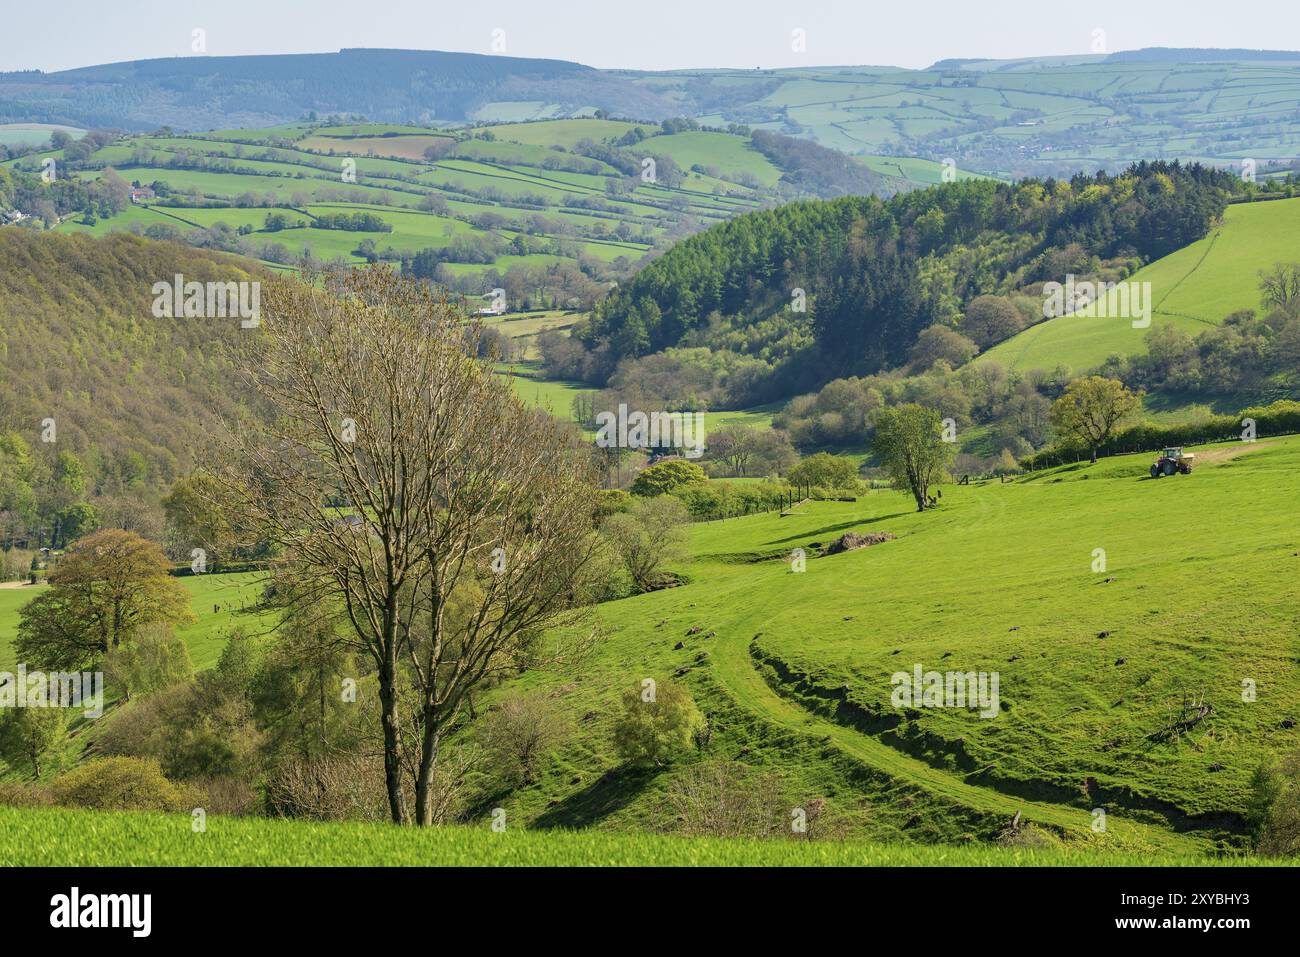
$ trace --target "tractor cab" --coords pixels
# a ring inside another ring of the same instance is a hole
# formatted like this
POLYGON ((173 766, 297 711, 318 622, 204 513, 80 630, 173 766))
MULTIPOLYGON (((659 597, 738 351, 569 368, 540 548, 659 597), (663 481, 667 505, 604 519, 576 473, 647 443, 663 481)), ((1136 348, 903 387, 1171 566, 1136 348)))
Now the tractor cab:
POLYGON ((1182 447, 1168 447, 1161 452, 1150 468, 1150 473, 1153 478, 1157 478, 1179 474, 1190 474, 1195 456, 1191 453, 1186 453, 1182 447))

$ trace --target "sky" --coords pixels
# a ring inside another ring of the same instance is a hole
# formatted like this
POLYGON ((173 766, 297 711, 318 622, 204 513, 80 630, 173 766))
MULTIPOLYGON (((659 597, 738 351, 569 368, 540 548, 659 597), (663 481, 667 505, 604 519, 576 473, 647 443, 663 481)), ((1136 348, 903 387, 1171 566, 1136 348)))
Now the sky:
POLYGON ((48 71, 123 60, 193 55, 195 30, 201 30, 208 55, 332 52, 344 47, 376 47, 492 53, 571 60, 602 68, 646 69, 882 65, 918 68, 949 57, 1006 58, 1111 52, 1148 46, 1269 48, 1300 47, 1300 9, 1293 0, 1257 0, 1247 7, 1218 0, 1097 0, 1066 2, 1053 0, 808 0, 421 0, 122 0, 65 0, 57 4, 1 0, 0 21, 8 38, 0 36, 0 70, 37 69, 48 71))

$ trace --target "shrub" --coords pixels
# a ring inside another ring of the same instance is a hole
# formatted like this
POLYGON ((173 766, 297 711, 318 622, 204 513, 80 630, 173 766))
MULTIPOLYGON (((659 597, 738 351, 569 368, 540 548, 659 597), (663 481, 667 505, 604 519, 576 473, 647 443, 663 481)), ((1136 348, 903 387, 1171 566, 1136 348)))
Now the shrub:
POLYGON ((54 801, 49 788, 38 783, 28 784, 16 781, 0 781, 0 806, 17 807, 45 807, 53 805, 54 801))
POLYGON ((637 500, 629 512, 617 513, 606 519, 601 528, 602 537, 618 557, 635 587, 641 591, 651 590, 663 584, 665 564, 685 557, 686 534, 685 526, 689 519, 686 507, 674 496, 660 496, 637 500))
POLYGON ((52 770, 58 771, 61 749, 67 737, 67 721, 68 709, 59 707, 42 708, 22 707, 0 708, 0 758, 13 769, 28 773, 38 779, 52 770))
MULTIPOLYGON (((276 767, 267 781, 267 802, 272 812, 282 816, 324 821, 360 820, 385 821, 390 820, 382 754, 343 754, 309 760, 293 757, 276 767)), ((430 784, 432 821, 434 825, 450 823, 461 809, 465 792, 467 774, 477 757, 475 750, 446 748, 434 768, 430 784)), ((406 787, 408 807, 414 800, 414 787, 406 787)))
POLYGON ((998 845, 1004 847, 1032 849, 1047 849, 1059 847, 1061 842, 1050 832, 1031 824, 1025 824, 1006 827, 995 840, 998 845))
POLYGON ((706 482, 709 476, 699 464, 682 459, 671 459, 650 466, 638 474, 631 487, 632 494, 643 496, 655 496, 671 492, 683 487, 706 482))
POLYGON ((549 752, 567 733, 567 723, 562 714, 540 692, 524 695, 514 694, 501 701, 484 720, 484 738, 488 761, 492 769, 507 786, 532 785, 549 752))
POLYGON ((824 452, 820 452, 805 458, 787 474, 787 478, 792 483, 805 486, 817 486, 825 488, 858 488, 857 469, 852 459, 824 452))
POLYGON ((128 810, 177 811, 186 810, 189 796, 186 791, 167 779, 163 774, 157 761, 145 758, 125 757, 108 757, 93 760, 58 777, 50 784, 55 803, 66 806, 100 810, 128 810))
POLYGON ((161 623, 152 623, 143 627, 133 639, 118 645, 105 654, 103 666, 107 679, 122 690, 128 701, 133 696, 144 696, 171 685, 187 681, 193 676, 193 670, 187 647, 182 639, 175 635, 169 626, 161 623))
POLYGON ((1277 761, 1260 766, 1252 779, 1251 794, 1246 816, 1257 853, 1266 856, 1286 857, 1300 854, 1300 751, 1294 751, 1277 761))
POLYGON ((692 519, 707 520, 773 510, 784 507, 793 499, 793 492, 790 486, 780 482, 746 483, 733 483, 725 481, 712 481, 706 484, 690 486, 673 491, 672 496, 684 503, 692 519))
POLYGON ((595 517, 598 524, 611 515, 629 511, 633 504, 633 500, 630 494, 620 489, 601 489, 596 494, 595 517))
POLYGON ((390 818, 382 760, 375 757, 345 754, 310 760, 297 758, 286 760, 274 769, 267 781, 267 802, 272 812, 285 817, 324 821, 358 820, 383 821, 390 818))
POLYGON ((675 776, 669 788, 669 800, 676 819, 676 831, 689 836, 740 837, 779 837, 786 832, 787 803, 782 798, 779 780, 772 771, 749 768, 737 762, 718 760, 695 764, 675 776))
POLYGON ((696 731, 703 726, 704 721, 693 700, 684 689, 670 681, 647 678, 637 687, 628 689, 622 696, 622 712, 615 724, 614 743, 618 755, 626 762, 640 766, 662 766, 693 747, 696 731))

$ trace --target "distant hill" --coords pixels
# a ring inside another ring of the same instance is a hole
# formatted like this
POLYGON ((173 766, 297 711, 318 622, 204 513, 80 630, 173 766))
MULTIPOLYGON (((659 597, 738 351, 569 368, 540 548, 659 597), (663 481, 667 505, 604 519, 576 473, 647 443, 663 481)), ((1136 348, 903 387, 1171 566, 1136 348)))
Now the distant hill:
POLYGON ((179 131, 271 126, 332 114, 407 125, 493 123, 589 116, 603 110, 613 117, 652 121, 688 115, 713 128, 737 125, 812 141, 850 155, 915 157, 997 177, 1062 176, 1104 168, 1114 173, 1141 159, 1178 159, 1230 166, 1249 156, 1262 164, 1300 159, 1300 129, 1294 113, 1300 100, 1300 53, 1290 51, 1154 48, 1112 53, 996 60, 953 58, 920 70, 862 65, 750 70, 705 69, 664 72, 601 70, 568 61, 429 51, 358 49, 303 55, 170 58, 93 66, 47 74, 38 71, 0 74, 0 123, 46 123, 143 131, 169 126, 179 131))
POLYGON ((581 64, 564 61, 431 51, 346 49, 336 53, 221 57, 197 56, 122 62, 44 74, 28 72, 0 74, 0 122, 39 122, 145 130, 167 125, 180 130, 266 125, 299 119, 307 112, 361 114, 371 119, 398 122, 461 122, 486 102, 544 101, 560 114, 603 108, 638 118, 658 119, 677 112, 655 93, 581 64))
POLYGON ((1229 62, 1281 62, 1300 63, 1300 51, 1256 50, 1237 48, 1171 48, 1155 47, 1129 51, 1121 51, 1107 56, 1107 62, 1190 63, 1229 62))

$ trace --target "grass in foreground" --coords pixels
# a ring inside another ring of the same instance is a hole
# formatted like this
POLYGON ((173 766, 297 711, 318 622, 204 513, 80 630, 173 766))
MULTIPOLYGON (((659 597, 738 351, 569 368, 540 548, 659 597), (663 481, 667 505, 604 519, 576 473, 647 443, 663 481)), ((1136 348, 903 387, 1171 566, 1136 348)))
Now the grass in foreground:
POLYGON ((919 846, 854 843, 698 838, 595 832, 492 831, 489 826, 401 829, 385 824, 307 822, 253 818, 208 818, 204 833, 194 832, 191 816, 127 812, 0 808, 0 866, 787 866, 1080 866, 1103 862, 1116 865, 1268 865, 1276 862, 1247 858, 1201 859, 1156 859, 1144 854, 1125 854, 1096 858, 1076 851, 1010 848, 919 846))

